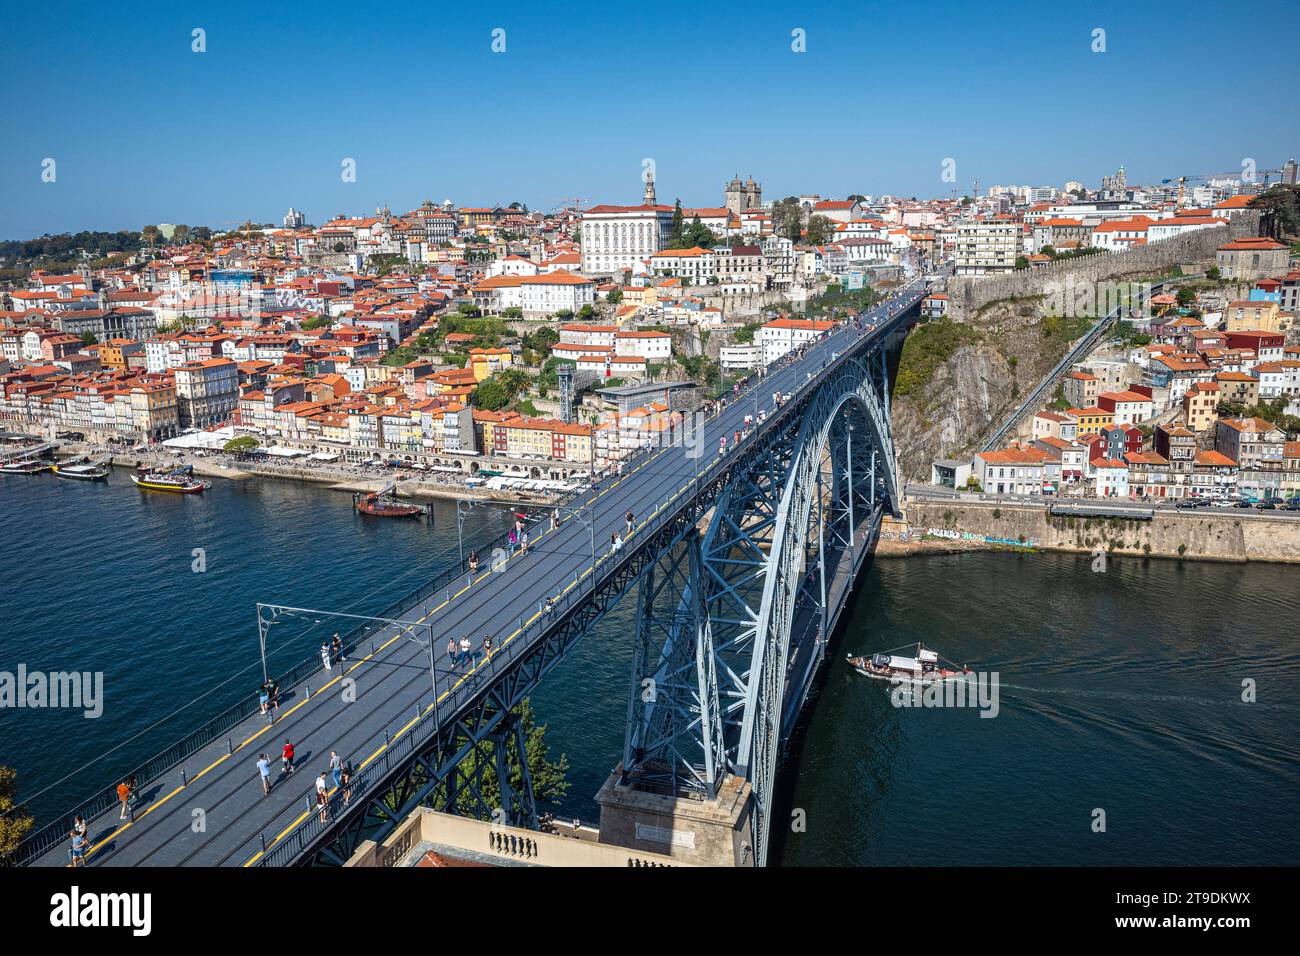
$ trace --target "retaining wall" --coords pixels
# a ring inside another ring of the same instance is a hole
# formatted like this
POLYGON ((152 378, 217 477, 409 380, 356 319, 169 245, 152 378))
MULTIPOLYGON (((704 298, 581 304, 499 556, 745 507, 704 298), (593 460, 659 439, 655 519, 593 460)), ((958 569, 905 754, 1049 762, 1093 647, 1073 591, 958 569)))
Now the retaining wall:
MULTIPOLYGON (((910 538, 930 529, 976 535, 1048 550, 1090 553, 1100 550, 1116 554, 1230 561, 1259 561, 1300 563, 1300 517, 1286 517, 1227 509, 1198 509, 1186 511, 1158 511, 1152 520, 1052 517, 1045 506, 912 500, 904 508, 910 538)), ((981 542, 964 542, 957 538, 944 542, 956 546, 967 543, 972 547, 983 547, 981 542)))

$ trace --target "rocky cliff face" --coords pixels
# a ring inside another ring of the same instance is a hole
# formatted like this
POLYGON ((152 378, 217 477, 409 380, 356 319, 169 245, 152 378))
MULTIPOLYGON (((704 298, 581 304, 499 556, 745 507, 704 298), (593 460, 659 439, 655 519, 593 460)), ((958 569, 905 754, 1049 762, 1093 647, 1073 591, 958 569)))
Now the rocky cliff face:
POLYGON ((967 323, 939 322, 921 326, 912 332, 904 348, 892 409, 894 439, 903 475, 907 480, 929 481, 931 462, 936 458, 964 458, 977 449, 984 439, 1014 408, 1021 395, 1040 381, 1067 351, 1070 342, 1082 335, 1092 320, 1043 319, 1040 301, 995 303, 967 323))
POLYGON ((893 404, 892 421, 896 450, 905 477, 910 480, 929 481, 931 462, 937 458, 961 457, 972 444, 971 436, 982 435, 1003 409, 1011 407, 1015 376, 1006 356, 995 348, 984 344, 960 347, 937 368, 923 393, 896 399, 893 404))

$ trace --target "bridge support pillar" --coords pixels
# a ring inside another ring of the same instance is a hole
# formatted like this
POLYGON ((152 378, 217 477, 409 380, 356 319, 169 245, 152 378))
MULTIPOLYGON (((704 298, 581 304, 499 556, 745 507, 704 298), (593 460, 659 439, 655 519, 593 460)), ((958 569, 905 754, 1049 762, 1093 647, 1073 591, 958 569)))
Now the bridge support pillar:
POLYGON ((751 843, 753 799, 749 781, 730 773, 722 780, 716 796, 702 799, 696 795, 678 796, 639 789, 633 784, 619 782, 624 770, 620 764, 597 793, 596 801, 600 807, 600 842, 664 855, 695 865, 729 867, 756 865, 751 843))

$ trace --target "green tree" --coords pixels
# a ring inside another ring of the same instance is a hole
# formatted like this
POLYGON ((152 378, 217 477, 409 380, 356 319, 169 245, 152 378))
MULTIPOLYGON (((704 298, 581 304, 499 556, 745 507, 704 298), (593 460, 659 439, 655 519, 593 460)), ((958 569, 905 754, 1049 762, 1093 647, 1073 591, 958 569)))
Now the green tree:
POLYGON ((251 436, 241 436, 231 439, 223 445, 223 451, 227 454, 236 455, 250 452, 259 447, 259 443, 257 439, 251 436))
POLYGON ((16 788, 16 771, 8 767, 0 766, 0 860, 15 850, 25 836, 33 828, 34 820, 15 802, 16 788))
POLYGON ((1300 185, 1279 184, 1273 186, 1250 201, 1250 207, 1273 213, 1274 223, 1274 234, 1280 236, 1289 236, 1300 234, 1300 185))
POLYGON ((622 289, 616 288, 607 294, 607 301, 611 304, 617 305, 622 302, 623 296, 622 289))
POLYGON ((812 245, 823 245, 831 241, 834 235, 834 223, 827 216, 813 215, 809 219, 806 231, 806 241, 812 245))
POLYGON ((673 244, 680 240, 683 227, 683 213, 680 198, 676 198, 671 223, 669 241, 669 248, 679 248, 673 244))
MULTIPOLYGON (((567 795, 570 785, 567 779, 569 763, 565 754, 553 759, 546 738, 546 725, 537 724, 529 699, 524 699, 517 712, 517 719, 521 721, 524 749, 535 798, 539 807, 548 804, 555 807, 567 795)), ((493 809, 501 806, 501 793, 496 773, 494 749, 490 740, 477 744, 475 756, 464 765, 483 767, 478 789, 483 802, 493 809)), ((522 763, 514 737, 510 736, 506 744, 506 762, 511 789, 517 793, 523 788, 522 763)), ((472 815, 480 811, 478 803, 471 794, 464 790, 457 806, 446 809, 472 815)), ((446 788, 440 788, 435 797, 435 804, 446 806, 438 798, 445 800, 446 788)))
POLYGON ((501 411, 511 406, 520 394, 527 391, 531 384, 528 374, 521 369, 508 368, 494 374, 486 379, 477 386, 472 394, 472 401, 476 407, 490 411, 501 411))

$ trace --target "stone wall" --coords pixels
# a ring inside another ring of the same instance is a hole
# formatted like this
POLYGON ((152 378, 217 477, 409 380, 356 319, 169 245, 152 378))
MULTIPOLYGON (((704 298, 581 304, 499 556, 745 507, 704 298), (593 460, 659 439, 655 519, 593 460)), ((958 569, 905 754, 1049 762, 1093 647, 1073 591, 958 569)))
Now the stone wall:
POLYGON ((1062 283, 1069 279, 1077 283, 1091 283, 1131 275, 1163 271, 1174 266, 1212 265, 1217 247, 1233 238, 1257 235, 1260 227, 1260 212, 1251 210, 1235 215, 1228 225, 1198 230, 1167 240, 1116 253, 1102 253, 1091 256, 1061 260, 1008 275, 955 277, 948 281, 949 315, 957 321, 969 321, 982 306, 995 301, 1043 295, 1050 283, 1062 283))
POLYGON ((1090 553, 1099 550, 1114 554, 1230 561, 1259 561, 1300 563, 1300 518, 1224 509, 1199 509, 1184 511, 1158 511, 1152 520, 1053 517, 1044 505, 1014 505, 958 500, 950 501, 908 501, 904 510, 910 536, 928 529, 966 533, 1025 544, 1040 549, 1090 553))

